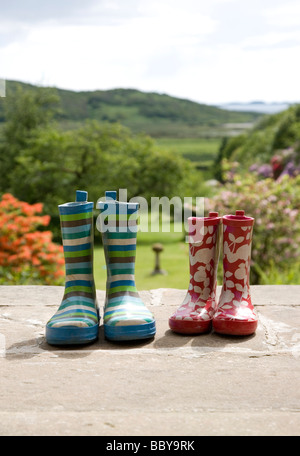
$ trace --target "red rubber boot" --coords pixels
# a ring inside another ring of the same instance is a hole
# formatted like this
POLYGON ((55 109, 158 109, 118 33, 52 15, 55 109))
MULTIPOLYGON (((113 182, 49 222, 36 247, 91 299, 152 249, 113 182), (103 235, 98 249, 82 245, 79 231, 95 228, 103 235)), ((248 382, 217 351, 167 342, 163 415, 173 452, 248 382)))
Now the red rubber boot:
POLYGON ((190 281, 188 290, 185 299, 181 305, 169 319, 169 326, 175 332, 183 334, 198 334, 208 332, 212 326, 212 318, 216 308, 217 267, 218 267, 220 237, 221 229, 221 217, 218 217, 218 212, 211 212, 208 217, 191 217, 188 219, 189 229, 189 249, 190 271, 190 281))
POLYGON ((249 281, 251 247, 254 218, 244 216, 244 211, 236 211, 236 215, 227 215, 223 217, 223 284, 217 310, 213 318, 213 328, 215 332, 230 335, 249 335, 255 332, 257 325, 257 316, 251 301, 249 281))

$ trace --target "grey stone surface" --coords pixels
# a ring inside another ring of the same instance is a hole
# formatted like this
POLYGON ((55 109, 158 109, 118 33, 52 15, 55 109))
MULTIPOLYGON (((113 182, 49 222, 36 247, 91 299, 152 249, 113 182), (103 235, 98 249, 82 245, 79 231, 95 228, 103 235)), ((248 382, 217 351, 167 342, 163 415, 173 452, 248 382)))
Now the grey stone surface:
MULTIPOLYGON (((80 347, 61 348, 48 345, 45 340, 45 324, 57 309, 63 294, 63 287, 1 286, 0 291, 0 435, 90 435, 123 436, 264 435, 300 435, 300 286, 251 286, 253 302, 259 315, 259 324, 255 335, 247 337, 228 337, 212 333, 195 336, 183 336, 170 332, 167 319, 184 298, 186 290, 160 289, 140 292, 141 296, 154 313, 158 325, 155 339, 141 342, 113 343, 104 339, 102 325, 99 329, 99 339, 95 343, 80 347)), ((103 303, 105 292, 97 290, 99 304, 103 303)))

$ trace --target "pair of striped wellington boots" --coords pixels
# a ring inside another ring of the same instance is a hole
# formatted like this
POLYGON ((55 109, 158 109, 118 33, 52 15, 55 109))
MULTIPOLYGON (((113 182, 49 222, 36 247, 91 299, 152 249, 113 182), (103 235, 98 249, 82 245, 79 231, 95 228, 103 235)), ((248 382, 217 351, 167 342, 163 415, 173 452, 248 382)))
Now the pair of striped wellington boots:
MULTIPOLYGON (((254 219, 245 216, 243 211, 236 211, 235 215, 220 217, 215 212, 211 212, 208 217, 192 217, 188 218, 189 230, 189 247, 190 279, 189 288, 183 302, 169 319, 169 326, 172 331, 183 334, 198 334, 208 332, 213 328, 217 333, 233 335, 248 335, 255 332, 257 324, 257 317, 251 301, 249 281, 251 244, 254 219), (217 273, 221 238, 223 238, 223 283, 219 303, 216 296, 217 284, 217 273)), ((155 318, 140 298, 135 282, 135 261, 138 224, 138 203, 118 202, 116 192, 106 192, 104 201, 99 201, 97 206, 100 212, 97 222, 97 229, 101 232, 107 270, 106 293, 103 316, 105 337, 112 341, 121 341, 153 338, 156 332, 155 318)), ((87 201, 87 191, 76 191, 76 201, 60 205, 59 208, 66 274, 64 294, 59 308, 46 325, 46 339, 49 344, 58 345, 85 344, 94 341, 98 338, 100 315, 94 279, 93 260, 94 240, 93 203, 87 201)))
MULTIPOLYGON (((121 341, 152 338, 156 332, 155 319, 141 299, 135 284, 135 266, 136 244, 138 225, 138 203, 128 203, 116 201, 116 192, 106 192, 105 200, 97 203, 100 210, 99 223, 97 219, 97 227, 101 232, 106 262, 107 274, 106 294, 103 319, 104 323, 104 333, 106 338, 113 341, 121 341)), ((93 202, 87 202, 87 191, 76 191, 76 201, 60 205, 59 209, 66 273, 64 294, 59 308, 46 325, 46 339, 49 344, 58 345, 84 344, 96 340, 98 336, 100 317, 94 278, 93 263, 94 239, 93 202)))

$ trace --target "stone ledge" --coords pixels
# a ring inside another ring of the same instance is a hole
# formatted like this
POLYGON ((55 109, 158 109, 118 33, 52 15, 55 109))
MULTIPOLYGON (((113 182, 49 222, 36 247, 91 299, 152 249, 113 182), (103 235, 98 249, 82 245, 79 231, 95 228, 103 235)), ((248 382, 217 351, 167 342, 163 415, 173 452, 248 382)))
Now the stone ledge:
MULTIPOLYGON (((185 290, 163 289, 140 291, 141 296, 156 316, 157 333, 154 339, 137 343, 112 343, 104 339, 101 323, 98 341, 87 346, 66 348, 49 346, 44 338, 45 325, 60 303, 64 287, 2 286, 0 296, 0 364, 1 378, 0 401, 0 435, 98 435, 117 436, 160 435, 298 435, 300 426, 300 286, 255 286, 251 287, 252 297, 259 315, 257 334, 247 337, 226 337, 212 333, 196 336, 183 336, 170 332, 167 319, 184 298, 185 290)), ((99 302, 102 307, 105 292, 97 289, 99 302)))

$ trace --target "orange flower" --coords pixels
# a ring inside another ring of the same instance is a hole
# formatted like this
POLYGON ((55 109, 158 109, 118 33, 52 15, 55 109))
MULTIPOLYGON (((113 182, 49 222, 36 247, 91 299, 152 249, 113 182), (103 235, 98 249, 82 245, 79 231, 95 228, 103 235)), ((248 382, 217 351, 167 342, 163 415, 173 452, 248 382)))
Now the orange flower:
POLYGON ((35 203, 35 204, 31 206, 34 210, 37 213, 41 213, 43 209, 43 203, 35 203))
POLYGON ((37 203, 32 205, 18 200, 12 195, 8 193, 3 195, 0 204, 0 266, 7 268, 11 275, 17 274, 16 277, 21 275, 32 278, 40 283, 53 284, 61 284, 61 279, 64 275, 64 270, 63 247, 52 242, 52 231, 38 231, 38 226, 48 226, 50 219, 50 215, 34 215, 42 212, 43 207, 43 203, 37 203))
POLYGON ((31 261, 34 266, 39 266, 41 264, 40 260, 36 257, 32 257, 31 261))
POLYGON ((50 222, 50 216, 48 215, 44 215, 46 216, 41 217, 42 221, 42 224, 46 226, 48 226, 50 222))

